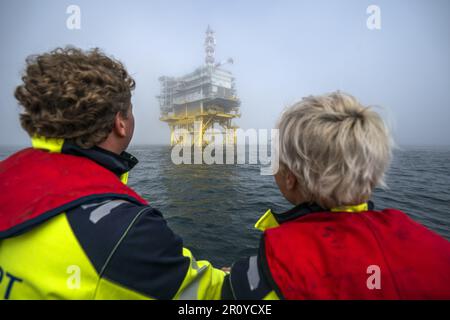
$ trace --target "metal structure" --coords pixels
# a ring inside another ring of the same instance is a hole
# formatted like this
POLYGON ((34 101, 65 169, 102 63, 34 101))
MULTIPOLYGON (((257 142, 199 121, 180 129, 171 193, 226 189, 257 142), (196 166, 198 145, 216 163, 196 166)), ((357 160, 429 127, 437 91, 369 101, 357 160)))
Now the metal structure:
POLYGON ((206 132, 217 124, 232 134, 225 135, 225 143, 236 143, 236 130, 237 126, 233 125, 232 120, 239 116, 240 99, 236 96, 234 78, 230 72, 222 68, 227 63, 233 63, 232 58, 215 64, 215 51, 216 41, 214 31, 208 26, 204 43, 206 56, 204 65, 198 68, 193 72, 180 77, 173 77, 163 76, 159 78, 161 86, 161 92, 158 97, 160 105, 160 120, 168 123, 171 133, 170 144, 183 143, 175 133, 177 129, 185 129, 196 139, 191 142, 198 146, 202 146, 208 142, 206 132))

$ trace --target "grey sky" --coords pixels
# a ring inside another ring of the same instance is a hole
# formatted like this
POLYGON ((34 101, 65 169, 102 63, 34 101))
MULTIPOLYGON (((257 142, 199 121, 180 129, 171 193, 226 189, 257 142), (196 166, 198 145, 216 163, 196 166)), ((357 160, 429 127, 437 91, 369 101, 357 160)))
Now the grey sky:
POLYGON ((159 90, 158 76, 163 75, 179 76, 191 71, 204 62, 203 42, 205 30, 208 24, 217 32, 216 60, 234 57, 235 65, 226 67, 236 75, 236 86, 242 102, 241 108, 242 118, 236 122, 243 128, 271 128, 283 108, 306 95, 322 93, 340 89, 355 95, 364 103, 383 106, 382 114, 390 120, 397 144, 432 145, 450 144, 450 0, 419 1, 404 0, 292 1, 181 1, 65 1, 47 0, 33 1, 1 0, 0 5, 0 145, 27 144, 29 139, 19 126, 17 104, 13 96, 13 90, 20 81, 20 75, 26 56, 69 44, 84 48, 98 47, 122 61, 138 83, 133 98, 136 120, 135 144, 169 143, 169 131, 165 123, 159 122, 159 106, 155 97, 159 90), (81 30, 66 29, 66 9, 71 3, 81 7, 81 30), (381 8, 381 30, 370 30, 366 27, 367 7, 373 3, 381 8))

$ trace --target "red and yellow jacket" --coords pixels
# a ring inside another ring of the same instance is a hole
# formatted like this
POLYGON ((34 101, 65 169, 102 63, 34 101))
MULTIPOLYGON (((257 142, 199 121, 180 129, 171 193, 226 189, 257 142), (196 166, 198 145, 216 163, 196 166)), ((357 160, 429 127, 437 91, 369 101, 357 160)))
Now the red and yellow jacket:
POLYGON ((258 255, 240 260, 233 265, 223 287, 223 297, 233 299, 275 299, 279 298, 292 299, 450 299, 450 242, 410 219, 407 215, 397 210, 389 209, 375 211, 371 202, 358 205, 325 210, 315 205, 302 204, 282 214, 276 214, 270 210, 257 222, 256 227, 264 232, 262 237, 258 255))
POLYGON ((32 148, 20 151, 0 163, 0 299, 219 299, 225 272, 214 268, 208 261, 196 261, 189 250, 183 247, 182 239, 173 233, 160 213, 125 184, 128 172, 138 161, 128 153, 117 155, 100 148, 82 149, 58 139, 34 138, 32 148))

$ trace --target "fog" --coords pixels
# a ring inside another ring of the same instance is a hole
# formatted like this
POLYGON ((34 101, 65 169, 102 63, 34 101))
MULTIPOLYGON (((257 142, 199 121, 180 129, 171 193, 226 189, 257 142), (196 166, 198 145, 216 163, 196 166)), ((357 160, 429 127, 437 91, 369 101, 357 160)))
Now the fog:
POLYGON ((241 101, 241 118, 236 121, 241 128, 272 128, 283 108, 310 94, 318 94, 340 89, 353 94, 365 104, 375 105, 391 126, 395 141, 400 145, 449 145, 450 129, 448 122, 450 118, 450 2, 445 0, 423 1, 366 1, 362 0, 342 1, 170 1, 45 1, 1 0, 0 5, 0 145, 27 145, 29 139, 20 126, 18 116, 20 110, 13 96, 14 89, 19 83, 27 55, 45 52, 57 47, 72 45, 85 49, 98 47, 123 62, 138 84, 132 98, 136 121, 134 144, 167 144, 169 140, 169 128, 159 120, 159 104, 155 97, 159 91, 158 77, 162 75, 179 76, 191 71, 204 63, 204 34, 208 24, 215 31, 217 40, 216 61, 232 57, 235 63, 226 67, 236 78, 236 88, 241 101), (65 12, 70 5, 78 5, 81 11, 81 29, 69 29, 65 24, 70 15, 65 12), (380 29, 369 29, 366 22, 371 15, 366 11, 370 4, 380 8, 380 29))

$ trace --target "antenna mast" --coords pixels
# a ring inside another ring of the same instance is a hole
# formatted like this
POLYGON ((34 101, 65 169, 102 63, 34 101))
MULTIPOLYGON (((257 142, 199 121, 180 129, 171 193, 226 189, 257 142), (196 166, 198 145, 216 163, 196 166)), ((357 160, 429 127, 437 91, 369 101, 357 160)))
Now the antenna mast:
POLYGON ((215 61, 215 49, 216 43, 215 32, 211 29, 209 25, 206 31, 205 44, 204 43, 205 48, 205 52, 206 54, 205 61, 206 65, 211 66, 213 66, 215 61))

